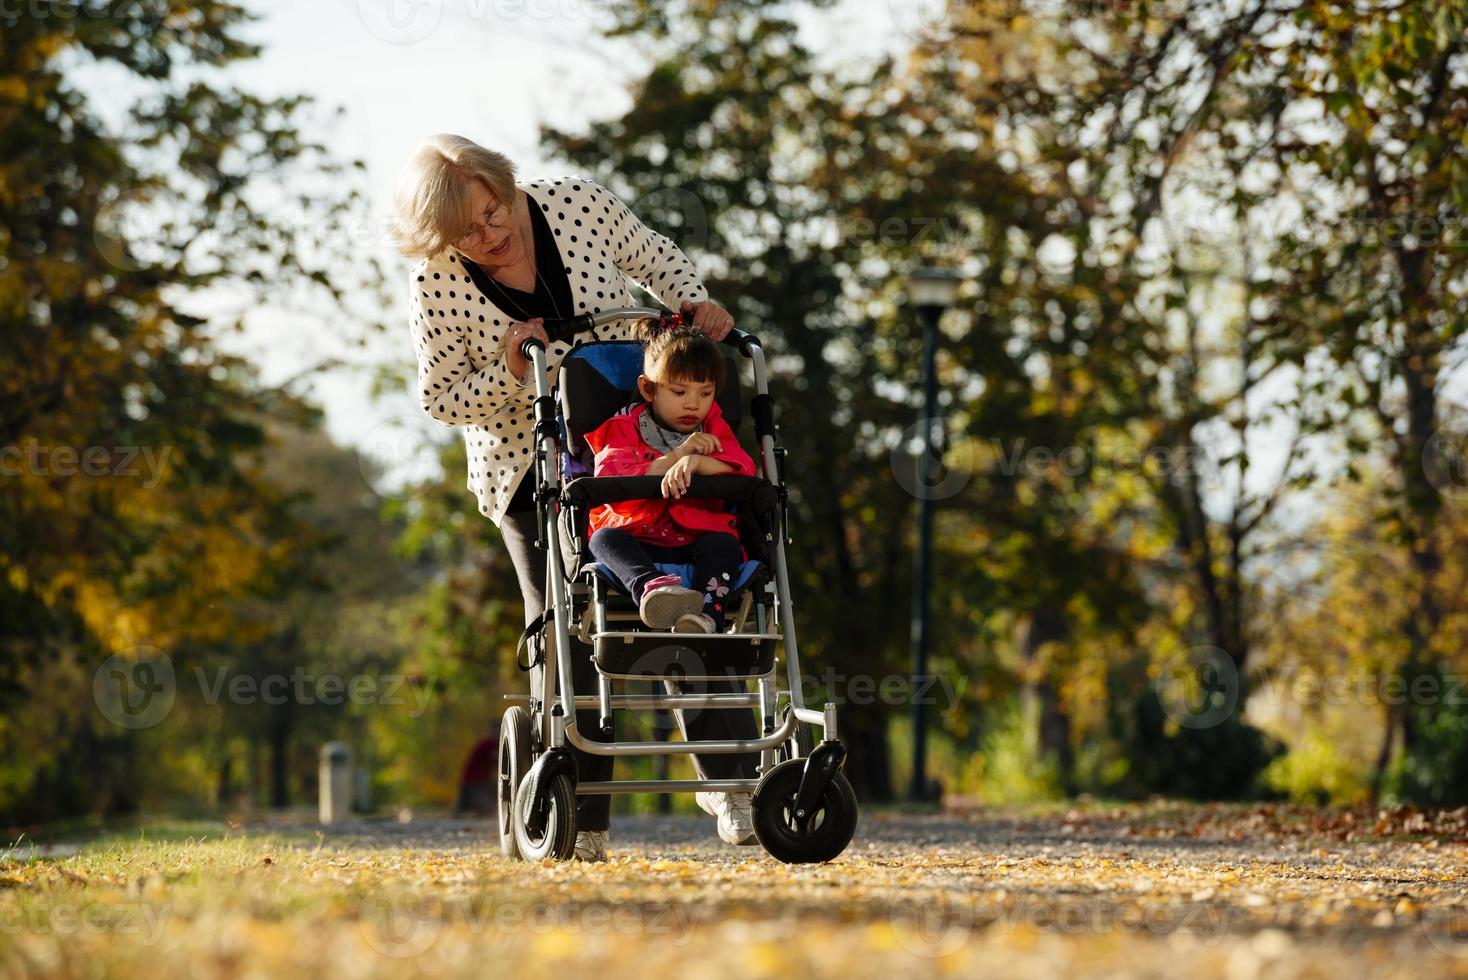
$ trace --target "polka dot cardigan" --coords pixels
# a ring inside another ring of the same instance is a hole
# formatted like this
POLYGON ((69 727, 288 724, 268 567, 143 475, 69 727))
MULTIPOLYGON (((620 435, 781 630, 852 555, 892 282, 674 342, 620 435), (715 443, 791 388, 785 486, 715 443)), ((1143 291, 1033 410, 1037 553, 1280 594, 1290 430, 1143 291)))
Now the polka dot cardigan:
MULTIPOLYGON (((468 488, 475 494, 480 512, 498 525, 522 477, 531 471, 533 456, 531 405, 535 394, 531 370, 518 380, 509 371, 504 338, 515 318, 478 290, 452 252, 418 262, 409 275, 410 325, 418 363, 417 384, 422 410, 443 424, 463 427, 468 459, 468 488)), ((575 306, 566 316, 634 305, 625 279, 636 281, 667 307, 677 310, 683 301, 702 302, 709 297, 690 260, 670 239, 646 227, 614 194, 592 181, 574 176, 521 182, 516 185, 542 213, 555 237, 575 306)), ((553 382, 566 352, 592 340, 628 339, 630 323, 621 320, 551 345, 547 352, 548 380, 553 382)))

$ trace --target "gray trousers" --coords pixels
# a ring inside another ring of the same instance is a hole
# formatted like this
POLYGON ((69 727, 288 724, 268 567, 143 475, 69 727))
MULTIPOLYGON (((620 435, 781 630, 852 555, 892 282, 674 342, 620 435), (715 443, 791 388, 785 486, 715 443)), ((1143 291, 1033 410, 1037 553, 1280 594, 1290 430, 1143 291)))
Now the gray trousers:
MULTIPOLYGON (((500 531, 517 576, 524 600, 526 626, 545 609, 546 553, 535 548, 536 512, 531 503, 530 489, 533 475, 525 476, 501 522, 500 531)), ((685 709, 674 712, 686 740, 756 739, 759 735, 753 711, 731 709, 685 709)), ((754 778, 759 760, 758 753, 742 753, 694 755, 692 761, 699 779, 754 778)), ((593 648, 572 638, 570 648, 574 694, 595 695, 598 689, 598 675, 591 659, 593 648)), ((606 830, 610 827, 610 795, 577 796, 577 831, 606 830)), ((579 781, 609 781, 612 777, 613 757, 586 753, 573 747, 579 781)), ((664 684, 671 693, 745 692, 744 681, 683 681, 680 692, 670 681, 664 684)), ((600 712, 593 708, 576 711, 576 727, 583 737, 599 741, 600 712)), ((531 691, 538 698, 547 690, 543 666, 531 669, 531 691)))

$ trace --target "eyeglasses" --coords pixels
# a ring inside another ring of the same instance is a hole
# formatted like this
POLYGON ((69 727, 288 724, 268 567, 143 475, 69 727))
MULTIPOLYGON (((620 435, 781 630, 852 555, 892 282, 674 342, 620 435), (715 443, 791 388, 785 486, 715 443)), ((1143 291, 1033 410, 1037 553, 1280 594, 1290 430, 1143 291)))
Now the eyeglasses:
POLYGON ((487 229, 504 227, 508 222, 512 210, 508 204, 503 203, 492 209, 486 208, 482 222, 474 222, 469 227, 456 241, 456 245, 463 247, 470 247, 483 242, 483 236, 487 229))

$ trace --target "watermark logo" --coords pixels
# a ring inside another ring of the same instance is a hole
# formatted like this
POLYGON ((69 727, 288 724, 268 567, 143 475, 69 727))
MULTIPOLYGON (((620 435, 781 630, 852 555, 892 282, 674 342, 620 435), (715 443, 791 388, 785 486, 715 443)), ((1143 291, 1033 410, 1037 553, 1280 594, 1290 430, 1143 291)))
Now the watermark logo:
POLYGON ((166 191, 154 188, 134 188, 124 191, 99 209, 93 223, 93 241, 100 255, 107 263, 124 272, 134 272, 156 267, 167 262, 183 218, 179 202, 166 191))
POLYGON ((975 915, 973 907, 969 903, 958 900, 947 890, 939 890, 926 897, 915 910, 911 905, 905 905, 889 910, 889 926, 898 943, 908 952, 925 959, 939 959, 957 952, 967 944, 975 929, 975 915))
POLYGON ((948 20, 948 0, 888 0, 888 11, 893 24, 902 35, 917 41, 935 40, 948 20))
POLYGON ((1445 917, 1423 917, 1419 922, 1420 927, 1433 947, 1446 955, 1461 959, 1468 958, 1468 913, 1461 910, 1453 910, 1445 917))
POLYGON ((453 899, 407 891, 405 886, 383 886, 366 895, 357 906, 358 929, 369 946, 387 957, 408 958, 424 954, 438 942, 446 927, 473 938, 477 948, 502 949, 514 939, 558 934, 585 938, 609 935, 655 937, 662 943, 678 946, 687 945, 693 924, 692 915, 683 907, 649 907, 627 904, 548 902, 519 903, 476 894, 453 899))
POLYGON ((172 710, 177 691, 173 663, 166 653, 150 647, 137 647, 130 651, 109 656, 94 673, 93 684, 94 700, 102 714, 115 725, 127 729, 145 729, 159 724, 172 710))
POLYGON ((443 14, 443 0, 357 0, 358 15, 365 27, 380 40, 394 44, 413 44, 427 37, 437 29, 443 14))
POLYGON ((905 428, 891 453, 890 468, 900 487, 915 499, 942 500, 956 496, 968 483, 973 472, 975 454, 972 443, 965 439, 960 439, 952 449, 953 465, 946 464, 938 437, 943 423, 941 418, 923 418, 905 428))
POLYGON ((1460 498, 1468 494, 1468 431, 1449 431, 1440 428, 1432 434, 1424 445, 1422 463, 1427 479, 1438 492, 1448 498, 1460 498))
POLYGON ((376 951, 386 956, 397 958, 415 957, 427 951, 437 942, 442 928, 442 911, 436 900, 430 903, 430 897, 407 891, 393 891, 376 890, 363 899, 358 908, 358 928, 365 941, 376 951))
POLYGON ((1240 679, 1237 667, 1226 651, 1214 646, 1197 646, 1169 658, 1161 667, 1155 681, 1159 699, 1168 718, 1184 728, 1205 729, 1217 726, 1231 716, 1238 705, 1240 694, 1240 679))
POLYGON ((636 213, 646 221, 654 221, 685 251, 703 249, 709 246, 711 231, 710 221, 702 198, 688 190, 676 187, 667 187, 654 190, 639 197, 636 203, 636 213), (670 225, 666 219, 677 215, 676 224, 670 225))
POLYGON ((442 428, 421 413, 411 413, 390 418, 374 426, 360 442, 357 451, 360 470, 364 480, 374 493, 385 499, 407 499, 423 495, 432 486, 431 479, 439 470, 439 434, 442 428))

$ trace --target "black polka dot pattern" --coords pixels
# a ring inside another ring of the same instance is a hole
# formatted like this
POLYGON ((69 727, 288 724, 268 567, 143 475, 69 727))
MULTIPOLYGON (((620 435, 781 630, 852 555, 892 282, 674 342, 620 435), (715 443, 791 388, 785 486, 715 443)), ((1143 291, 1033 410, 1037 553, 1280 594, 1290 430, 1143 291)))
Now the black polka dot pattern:
MULTIPOLYGON (((535 388, 528 375, 523 384, 509 372, 503 335, 516 320, 480 292, 451 254, 419 262, 409 274, 409 318, 418 365, 419 405, 431 417, 445 424, 464 427, 468 464, 468 488, 476 494, 479 511, 498 525, 517 485, 532 465, 531 408, 535 388)), ((644 225, 621 200, 599 184, 576 176, 519 182, 554 232, 578 314, 633 305, 625 280, 630 277, 668 307, 677 310, 683 301, 702 302, 709 297, 692 263, 672 241, 644 225)), ((562 359, 572 347, 595 340, 628 339, 629 324, 619 321, 578 337, 574 343, 555 342, 547 352, 548 376, 554 382, 562 359)))

